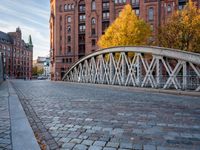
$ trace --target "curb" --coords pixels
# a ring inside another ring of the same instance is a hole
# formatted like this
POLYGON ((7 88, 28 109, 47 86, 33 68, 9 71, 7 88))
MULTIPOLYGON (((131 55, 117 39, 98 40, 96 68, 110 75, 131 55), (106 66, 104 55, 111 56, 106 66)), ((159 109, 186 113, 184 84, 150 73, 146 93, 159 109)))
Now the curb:
POLYGON ((25 113, 17 95, 14 89, 9 81, 6 82, 8 82, 9 98, 9 106, 11 125, 11 131, 12 145, 12 149, 15 150, 40 150, 40 148, 35 137, 32 129, 29 123, 25 113))

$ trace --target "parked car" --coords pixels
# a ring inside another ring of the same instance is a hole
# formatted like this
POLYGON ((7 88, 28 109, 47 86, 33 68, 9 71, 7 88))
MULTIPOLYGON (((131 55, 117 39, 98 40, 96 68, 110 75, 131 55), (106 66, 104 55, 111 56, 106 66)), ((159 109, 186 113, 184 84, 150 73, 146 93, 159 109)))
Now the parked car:
POLYGON ((36 79, 41 80, 46 80, 48 78, 44 76, 40 76, 36 79))

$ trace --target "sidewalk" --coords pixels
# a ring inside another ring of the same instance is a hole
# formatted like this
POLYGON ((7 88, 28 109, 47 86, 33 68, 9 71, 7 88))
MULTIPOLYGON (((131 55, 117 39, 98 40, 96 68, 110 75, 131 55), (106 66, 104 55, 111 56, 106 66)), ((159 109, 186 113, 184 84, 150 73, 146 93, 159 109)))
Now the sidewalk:
POLYGON ((17 95, 15 91, 12 87, 8 80, 6 81, 1 84, 0 85, 0 149, 4 149, 23 150, 39 150, 40 148, 36 140, 33 132, 28 121, 17 95))

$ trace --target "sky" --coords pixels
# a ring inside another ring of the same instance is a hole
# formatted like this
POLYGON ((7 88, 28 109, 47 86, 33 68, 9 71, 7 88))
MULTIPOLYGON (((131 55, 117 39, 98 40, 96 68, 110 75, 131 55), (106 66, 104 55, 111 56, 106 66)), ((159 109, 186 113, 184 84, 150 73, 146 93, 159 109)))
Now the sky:
POLYGON ((49 0, 0 0, 0 31, 7 32, 15 32, 17 27, 20 27, 22 32, 22 37, 25 42, 28 42, 28 36, 31 35, 32 37, 32 41, 34 46, 33 51, 33 57, 34 61, 38 56, 45 56, 49 55, 49 48, 50 50, 49 41, 49 19, 50 7, 49 0))

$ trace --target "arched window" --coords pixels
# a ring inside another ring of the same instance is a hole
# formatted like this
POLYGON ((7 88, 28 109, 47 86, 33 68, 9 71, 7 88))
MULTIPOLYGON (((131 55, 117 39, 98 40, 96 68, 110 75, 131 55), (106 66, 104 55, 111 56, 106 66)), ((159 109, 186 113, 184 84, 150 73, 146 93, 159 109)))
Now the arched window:
POLYGON ((92 28, 91 31, 91 35, 96 35, 96 31, 95 28, 92 28))
POLYGON ((71 4, 71 8, 74 9, 74 4, 71 4))
POLYGON ((171 12, 172 10, 171 5, 169 3, 167 7, 167 12, 171 12))
POLYGON ((71 6, 72 5, 68 4, 68 10, 71 10, 71 6))
POLYGON ((151 21, 154 19, 154 11, 153 7, 150 7, 148 13, 148 20, 151 21))
POLYGON ((91 20, 91 24, 94 25, 96 24, 96 22, 95 18, 92 18, 91 20))
POLYGON ((69 15, 67 18, 67 22, 70 23, 71 23, 71 17, 69 15))
POLYGON ((92 3, 91 4, 92 10, 96 10, 96 4, 94 0, 92 0, 92 3))
POLYGON ((67 4, 65 4, 64 7, 64 11, 67 11, 67 4))

